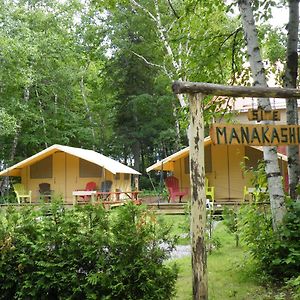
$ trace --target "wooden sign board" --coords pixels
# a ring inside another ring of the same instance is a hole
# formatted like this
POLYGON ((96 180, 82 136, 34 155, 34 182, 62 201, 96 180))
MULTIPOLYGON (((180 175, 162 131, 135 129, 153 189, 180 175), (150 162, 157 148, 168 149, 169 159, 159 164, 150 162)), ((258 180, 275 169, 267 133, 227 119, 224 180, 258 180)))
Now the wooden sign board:
POLYGON ((259 121, 257 122, 264 120, 280 121, 280 112, 281 111, 277 110, 266 111, 260 108, 258 109, 252 109, 248 110, 248 120, 253 121, 259 121))
POLYGON ((213 144, 219 145, 220 144, 237 145, 235 144, 244 145, 262 146, 285 145, 295 145, 300 143, 300 125, 266 125, 234 124, 213 124, 210 130, 210 136, 212 140, 213 144))

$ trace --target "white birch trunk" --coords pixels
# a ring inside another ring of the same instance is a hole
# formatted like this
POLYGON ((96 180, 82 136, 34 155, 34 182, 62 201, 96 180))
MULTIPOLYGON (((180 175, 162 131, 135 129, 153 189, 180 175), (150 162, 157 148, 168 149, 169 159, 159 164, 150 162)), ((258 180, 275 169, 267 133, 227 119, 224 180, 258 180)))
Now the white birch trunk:
POLYGON ((207 256, 205 242, 206 212, 205 176, 204 151, 204 131, 203 108, 203 94, 195 94, 190 97, 190 133, 189 137, 190 153, 190 170, 191 192, 191 221, 192 243, 192 269, 193 275, 192 279, 193 289, 193 300, 208 300, 208 294, 207 263, 207 256))
MULTIPOLYGON (((39 94, 37 90, 35 90, 36 96, 38 100, 39 104, 39 108, 41 116, 42 122, 42 124, 44 135, 45 138, 47 136, 46 123, 44 116, 44 111, 42 106, 42 102, 39 96, 39 94)), ((46 142, 45 141, 45 145, 46 149, 48 147, 48 143, 46 142)))
MULTIPOLYGON (((247 45, 247 49, 254 82, 254 86, 259 86, 266 87, 267 83, 260 51, 257 32, 250 0, 239 0, 238 4, 242 20, 245 38, 247 45)), ((273 227, 275 230, 282 221, 285 212, 284 195, 282 183, 282 179, 278 163, 277 152, 277 147, 264 147, 263 153, 266 166, 265 170, 267 174, 271 208, 272 213, 273 227)), ((270 100, 267 98, 258 98, 258 106, 265 110, 271 110, 270 100)))
MULTIPOLYGON (((184 46, 180 41, 177 51, 177 55, 180 59, 176 60, 174 52, 176 53, 176 49, 172 48, 171 43, 170 45, 168 34, 168 30, 163 26, 162 22, 161 13, 159 9, 158 0, 153 0, 155 10, 155 14, 151 13, 145 6, 141 5, 138 1, 134 0, 130 0, 131 4, 136 7, 142 10, 155 24, 157 32, 157 36, 162 43, 167 54, 170 59, 173 68, 173 72, 165 72, 168 77, 174 82, 174 76, 176 76, 176 79, 183 80, 187 79, 182 77, 178 78, 176 75, 181 74, 182 68, 183 63, 181 57, 183 47, 188 55, 191 49, 188 44, 188 40, 184 46)), ((177 95, 179 102, 181 107, 186 107, 187 103, 186 99, 184 95, 177 95)), ((155 65, 150 63, 144 58, 142 59, 150 65, 155 65)), ((167 68, 161 67, 165 70, 167 68)), ((140 55, 137 56, 141 57, 140 55)))
MULTIPOLYGON (((287 58, 285 74, 284 81, 284 87, 291 88, 296 88, 297 75, 298 67, 298 54, 297 50, 298 46, 299 15, 299 0, 289 0, 289 20, 288 29, 287 52, 287 58)), ((299 149, 298 145, 296 146, 287 146, 288 164, 289 194, 293 200, 297 198, 296 188, 299 182, 299 149)), ((298 114, 297 99, 286 100, 286 112, 287 124, 291 125, 298 124, 298 114)))
MULTIPOLYGON (((85 92, 84 79, 82 75, 80 82, 80 86, 81 94, 85 107, 88 118, 91 125, 91 127, 90 127, 93 139, 92 149, 95 150, 96 147, 95 146, 94 142, 96 141, 96 137, 93 124, 93 120, 91 112, 88 104, 86 94, 85 92)), ((86 66, 85 71, 88 69, 88 66, 86 66)))
MULTIPOLYGON (((178 49, 174 48, 171 44, 169 40, 168 29, 163 25, 162 21, 161 12, 159 8, 158 0, 153 0, 154 9, 154 13, 153 13, 139 2, 140 1, 134 0, 130 0, 131 6, 138 8, 144 12, 154 23, 156 28, 157 35, 163 46, 170 61, 174 71, 170 71, 163 65, 159 65, 151 63, 147 59, 140 55, 136 53, 134 54, 141 58, 149 65, 159 67, 164 70, 166 75, 173 81, 176 79, 182 80, 186 80, 186 78, 182 78, 182 76, 178 78, 177 75, 182 73, 182 67, 183 63, 181 58, 183 47, 186 52, 187 56, 188 56, 191 50, 188 39, 184 46, 180 41, 179 44, 178 49), (176 61, 176 56, 178 58, 176 61)), ((176 112, 176 108, 173 108, 173 114, 176 120, 176 147, 178 151, 180 142, 180 132, 179 123, 176 112)), ((183 94, 177 94, 177 98, 181 107, 183 108, 187 106, 187 97, 183 94)))

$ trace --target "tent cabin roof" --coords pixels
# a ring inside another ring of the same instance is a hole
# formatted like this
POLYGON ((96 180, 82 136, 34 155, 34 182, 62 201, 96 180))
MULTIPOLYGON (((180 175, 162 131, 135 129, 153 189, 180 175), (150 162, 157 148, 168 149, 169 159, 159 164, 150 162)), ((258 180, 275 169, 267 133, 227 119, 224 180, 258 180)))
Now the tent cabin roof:
POLYGON ((21 169, 22 169, 35 163, 57 152, 63 152, 85 160, 104 168, 114 174, 119 173, 124 173, 131 174, 140 175, 140 173, 133 169, 123 164, 103 155, 92 150, 77 148, 55 144, 36 154, 8 168, 0 172, 0 176, 21 176, 21 169))
MULTIPOLYGON (((160 170, 167 171, 174 171, 174 162, 189 155, 189 147, 187 147, 167 157, 162 160, 157 162, 146 169, 147 173, 153 170, 160 171, 160 170)), ((204 146, 206 146, 212 144, 212 141, 210 137, 206 137, 204 140, 204 146)), ((283 159, 281 160, 287 161, 287 156, 283 154, 279 153, 278 154, 278 158, 283 159)), ((264 151, 262 146, 248 146, 255 149, 256 149, 260 151, 264 151)))
MULTIPOLYGON (((238 98, 232 99, 231 97, 230 105, 231 105, 233 110, 241 112, 246 112, 250 109, 257 109, 258 105, 258 101, 257 98, 249 99, 251 98, 238 98)), ((272 109, 282 110, 286 110, 286 99, 278 98, 275 100, 270 98, 270 102, 272 109)), ((300 106, 300 101, 298 98, 297 103, 298 109, 300 106)))
MULTIPOLYGON (((187 147, 169 156, 147 168, 146 171, 147 173, 153 170, 155 170, 159 171, 163 169, 165 171, 173 171, 174 169, 173 163, 177 160, 188 156, 189 154, 189 147, 187 147)), ((204 146, 205 146, 211 143, 211 141, 210 137, 206 137, 204 140, 204 146)))

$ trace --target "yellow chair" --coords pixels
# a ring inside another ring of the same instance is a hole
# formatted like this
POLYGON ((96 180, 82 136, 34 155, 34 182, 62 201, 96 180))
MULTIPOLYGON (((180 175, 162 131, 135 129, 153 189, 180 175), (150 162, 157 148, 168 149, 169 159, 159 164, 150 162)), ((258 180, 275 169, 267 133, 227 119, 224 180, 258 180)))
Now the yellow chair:
POLYGON ((243 199, 244 203, 246 201, 250 201, 252 200, 252 196, 250 194, 247 186, 244 186, 243 195, 243 199))
POLYGON ((23 184, 19 183, 15 184, 13 184, 14 190, 16 194, 17 200, 19 204, 22 202, 26 202, 26 199, 30 200, 29 201, 30 204, 31 202, 31 191, 29 191, 28 193, 23 184))
POLYGON ((215 188, 216 187, 207 185, 209 184, 208 182, 208 178, 205 178, 205 190, 206 196, 210 196, 210 198, 213 205, 215 198, 215 188))

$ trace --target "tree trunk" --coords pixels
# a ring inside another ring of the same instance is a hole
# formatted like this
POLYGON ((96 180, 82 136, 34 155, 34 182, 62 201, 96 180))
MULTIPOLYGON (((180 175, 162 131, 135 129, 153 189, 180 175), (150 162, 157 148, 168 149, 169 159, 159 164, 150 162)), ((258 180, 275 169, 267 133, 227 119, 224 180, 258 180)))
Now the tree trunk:
MULTIPOLYGON (((42 121, 42 125, 44 134, 44 137, 47 141, 47 137, 46 122, 44 116, 44 112, 41 99, 40 98, 39 94, 36 88, 35 90, 36 96, 38 100, 39 104, 39 108, 41 116, 42 121)), ((46 140, 45 143, 45 148, 48 148, 48 144, 46 140)))
POLYGON ((193 286, 193 300, 208 300, 207 260, 207 256, 205 242, 206 212, 205 178, 204 149, 204 131, 203 108, 203 94, 195 94, 190 97, 190 134, 189 138, 190 150, 190 161, 191 201, 191 221, 192 243, 192 268, 193 276, 192 280, 193 286))
POLYGON ((175 121, 175 150, 178 151, 180 150, 180 130, 179 119, 178 119, 176 111, 176 106, 174 102, 172 106, 173 108, 173 114, 175 121))
MULTIPOLYGON (((90 128, 91 130, 93 141, 92 145, 92 149, 95 150, 96 148, 95 144, 96 138, 95 132, 94 129, 94 124, 92 116, 87 100, 86 94, 85 91, 84 78, 82 75, 80 82, 80 86, 81 94, 85 107, 87 115, 88 118, 91 126, 90 128)), ((88 68, 88 64, 85 68, 85 72, 88 68)))
MULTIPOLYGON (((258 36, 253 15, 251 4, 251 0, 239 0, 238 4, 242 20, 245 38, 247 45, 247 49, 254 82, 254 86, 260 86, 267 87, 267 83, 258 42, 258 36)), ((271 208, 273 225, 275 231, 282 220, 285 212, 284 195, 282 183, 282 179, 278 163, 277 152, 277 148, 273 146, 271 147, 263 147, 264 160, 266 165, 265 169, 267 174, 271 208)), ((258 107, 259 107, 265 110, 271 110, 271 106, 269 98, 258 98, 258 107)))
MULTIPOLYGON (((283 85, 288 88, 296 88, 297 73, 298 65, 298 54, 297 50, 298 46, 299 15, 299 0, 289 0, 289 18, 288 29, 287 52, 287 58, 285 74, 283 85)), ((297 197, 296 187, 297 187, 299 180, 299 145, 293 146, 288 146, 287 150, 288 158, 288 169, 289 189, 289 193, 292 199, 296 199, 297 197)), ((286 101, 286 112, 287 124, 291 125, 298 124, 298 112, 297 99, 290 99, 286 101)))
POLYGON ((134 169, 137 171, 141 170, 140 169, 141 154, 141 150, 140 143, 137 141, 135 141, 132 147, 133 154, 134 158, 134 169))

